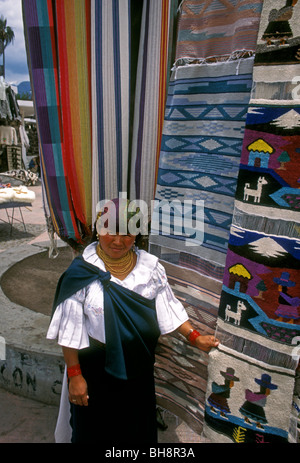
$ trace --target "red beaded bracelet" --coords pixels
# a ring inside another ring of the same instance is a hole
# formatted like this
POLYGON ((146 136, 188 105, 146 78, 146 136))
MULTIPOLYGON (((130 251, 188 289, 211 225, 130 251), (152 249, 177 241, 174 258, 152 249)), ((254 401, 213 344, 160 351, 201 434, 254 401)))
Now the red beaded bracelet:
POLYGON ((195 343, 196 339, 200 336, 200 333, 196 330, 195 329, 189 333, 187 337, 189 341, 192 345, 195 345, 196 341, 195 343))
POLYGON ((75 376, 81 375, 82 374, 81 369, 79 364, 77 364, 67 368, 67 374, 68 378, 75 376))

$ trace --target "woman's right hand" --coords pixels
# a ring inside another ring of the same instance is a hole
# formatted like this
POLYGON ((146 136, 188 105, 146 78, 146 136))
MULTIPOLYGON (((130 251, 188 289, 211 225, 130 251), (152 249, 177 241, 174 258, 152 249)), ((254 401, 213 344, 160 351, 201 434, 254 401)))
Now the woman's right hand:
POLYGON ((87 384, 83 376, 82 375, 78 375, 76 376, 72 376, 69 380, 69 401, 75 405, 85 406, 88 406, 88 391, 87 384))

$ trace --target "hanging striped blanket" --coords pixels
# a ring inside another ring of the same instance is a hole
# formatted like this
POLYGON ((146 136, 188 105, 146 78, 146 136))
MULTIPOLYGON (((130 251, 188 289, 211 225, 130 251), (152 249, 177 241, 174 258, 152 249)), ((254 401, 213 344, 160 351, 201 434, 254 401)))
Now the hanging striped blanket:
POLYGON ((171 40, 176 9, 176 0, 161 0, 140 2, 136 0, 85 0, 75 1, 23 0, 24 28, 41 145, 41 164, 48 208, 56 233, 74 246, 84 240, 94 220, 98 201, 118 196, 121 192, 149 202, 153 198, 164 110, 166 87, 170 62, 171 40))

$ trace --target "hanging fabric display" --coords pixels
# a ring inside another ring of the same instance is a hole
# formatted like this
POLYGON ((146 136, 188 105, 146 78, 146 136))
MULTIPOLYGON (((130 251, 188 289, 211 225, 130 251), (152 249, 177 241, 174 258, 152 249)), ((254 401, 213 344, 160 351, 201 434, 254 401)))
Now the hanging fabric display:
POLYGON ((93 191, 93 211, 96 211, 96 205, 99 199, 116 198, 121 190, 127 192, 127 187, 129 156, 130 88, 130 1, 116 2, 109 2, 93 0, 91 4, 92 14, 92 75, 93 127, 93 154, 92 161, 93 183, 95 187, 93 191))
POLYGON ((141 38, 138 61, 132 141, 132 148, 130 194, 130 198, 143 198, 149 206, 153 199, 156 182, 157 170, 160 148, 166 97, 173 47, 172 43, 173 31, 176 26, 175 21, 177 13, 177 1, 172 2, 160 0, 154 2, 150 0, 144 4, 141 28, 141 38))
POLYGON ((300 66, 298 56, 300 41, 299 15, 300 5, 295 1, 266 0, 263 7, 253 74, 253 90, 247 117, 244 140, 235 199, 235 205, 227 255, 217 325, 221 345, 210 357, 208 387, 205 406, 205 435, 214 442, 245 442, 251 443, 296 441, 295 426, 291 424, 295 383, 295 374, 299 359, 297 345, 300 338, 300 318, 299 187, 300 101, 295 80, 300 74, 300 66))
MULTIPOLYGON (((252 82, 253 57, 240 61, 229 61, 225 63, 181 66, 175 69, 171 77, 164 124, 156 192, 156 199, 159 205, 166 199, 172 202, 190 200, 196 205, 196 201, 204 201, 204 233, 189 240, 189 236, 184 237, 183 230, 176 230, 171 234, 164 233, 164 221, 153 221, 151 243, 174 249, 180 260, 180 253, 197 256, 202 263, 203 274, 211 275, 212 262, 216 269, 224 266, 230 225, 232 220, 233 203, 243 138, 245 121, 252 82)), ((184 226, 184 210, 183 206, 180 217, 184 226)))
MULTIPOLYGON (((176 53, 176 62, 170 79, 163 131, 150 239, 150 251, 159 256, 166 268, 173 289, 185 306, 193 323, 201 333, 209 334, 214 332, 216 321, 227 249, 244 134, 245 123, 252 84, 253 58, 257 37, 262 1, 251 1, 240 8, 235 1, 218 1, 212 2, 185 0, 181 5, 176 53), (170 205, 170 210, 163 214, 163 207, 170 205), (241 32, 247 23, 247 34, 241 32), (226 42, 226 51, 221 45, 226 42)), ((194 429, 201 432, 203 426, 208 357, 196 350, 177 337, 169 337, 161 341, 157 358, 156 375, 157 394, 160 402, 180 416, 194 429), (180 357, 178 343, 184 356, 180 357)))
MULTIPOLYGON (((80 189, 75 177, 75 185, 71 185, 75 174, 74 156, 68 159, 69 165, 65 166, 65 147, 69 148, 70 119, 66 120, 65 128, 66 132, 63 132, 61 107, 64 110, 60 97, 58 59, 59 50, 56 43, 55 32, 55 11, 53 2, 41 1, 23 1, 23 9, 24 27, 28 53, 29 64, 33 89, 41 148, 41 164, 43 179, 52 220, 55 230, 60 237, 74 242, 81 241, 81 227, 86 225, 84 198, 78 196, 80 189), (68 138, 64 144, 65 133, 68 138), (68 168, 69 176, 65 174, 68 168)), ((76 135, 80 138, 80 131, 76 130, 76 135)))
POLYGON ((56 2, 54 16, 56 23, 56 34, 59 89, 60 100, 59 104, 61 123, 63 164, 65 168, 67 182, 69 183, 70 193, 74 207, 76 216, 82 224, 89 224, 91 220, 91 139, 92 135, 91 128, 91 105, 90 62, 90 8, 88 2, 74 2, 56 2))
MULTIPOLYGON (((19 107, 16 98, 16 96, 10 85, 1 79, 0 82, 0 121, 5 122, 17 121, 21 122, 21 116, 19 107)), ((1 130, 3 130, 3 126, 1 123, 1 130)), ((2 136, 0 142, 3 143, 2 136)), ((15 141, 12 142, 15 143, 15 141)), ((8 143, 11 144, 11 142, 8 143)))
POLYGON ((258 25, 260 20, 262 0, 252 0, 239 5, 233 0, 225 1, 220 0, 209 2, 200 0, 186 0, 182 2, 182 12, 179 19, 178 28, 178 37, 176 51, 176 62, 183 63, 190 63, 210 61, 214 62, 225 61, 232 55, 244 56, 251 55, 256 46, 258 25))
POLYGON ((161 121, 164 113, 166 86, 172 48, 169 42, 172 34, 177 1, 134 2, 132 11, 132 2, 130 1, 112 2, 92 1, 92 87, 94 107, 93 128, 93 165, 94 185, 99 184, 99 190, 94 189, 94 205, 100 199, 117 197, 120 191, 126 192, 129 184, 130 198, 142 198, 149 205, 153 198, 156 170, 162 127, 161 121), (139 50, 133 51, 134 40, 140 43, 139 50), (138 35, 136 24, 140 20, 138 35), (136 87, 132 86, 132 81, 136 82, 136 87))
POLYGON ((101 200, 117 197, 121 192, 149 202, 154 196, 156 163, 162 128, 157 123, 164 113, 165 94, 171 50, 171 40, 177 1, 173 0, 144 1, 130 0, 113 0, 109 2, 99 0, 67 0, 63 1, 35 0, 23 0, 24 27, 41 147, 41 161, 43 181, 50 219, 58 236, 76 248, 85 243, 95 217, 97 203, 101 200), (147 173, 147 181, 140 180, 145 168, 147 173))

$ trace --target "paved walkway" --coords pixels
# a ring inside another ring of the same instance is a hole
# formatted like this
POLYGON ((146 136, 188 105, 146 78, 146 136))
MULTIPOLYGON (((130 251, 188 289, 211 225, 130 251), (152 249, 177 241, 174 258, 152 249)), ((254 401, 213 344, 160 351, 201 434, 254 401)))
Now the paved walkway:
MULTIPOLYGON (((0 443, 54 443, 54 433, 58 411, 58 407, 49 405, 13 394, 0 388, 0 443)), ((183 422, 173 415, 165 411, 162 415, 168 427, 165 431, 159 430, 159 443, 202 443, 206 441, 197 435, 183 422)))
MULTIPOLYGON (((49 405, 14 394, 0 388, 0 443, 54 443, 54 432, 59 406, 49 405)), ((0 221, 0 253, 9 250, 14 250, 18 253, 18 247, 22 245, 33 246, 36 254, 36 247, 40 248, 41 252, 46 250, 49 245, 49 238, 46 229, 43 206, 41 186, 29 187, 35 191, 36 199, 32 207, 23 209, 23 214, 26 230, 21 223, 15 223, 11 235, 9 225, 0 221)), ((194 443, 205 442, 199 435, 195 433, 183 422, 165 410, 163 416, 168 428, 164 431, 159 431, 159 443, 194 443)), ((0 218, 7 220, 5 209, 0 211, 0 218)), ((18 210, 15 210, 15 217, 20 219, 18 210)), ((23 305, 28 307, 27 300, 23 305)), ((44 270, 41 268, 33 270, 44 270)), ((22 280, 25 281, 25 275, 22 280)))

